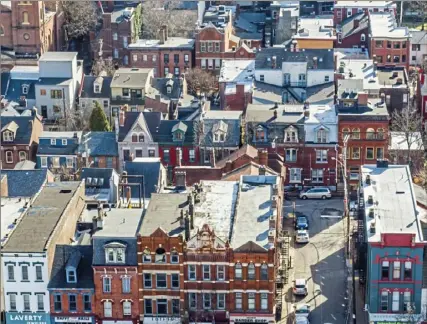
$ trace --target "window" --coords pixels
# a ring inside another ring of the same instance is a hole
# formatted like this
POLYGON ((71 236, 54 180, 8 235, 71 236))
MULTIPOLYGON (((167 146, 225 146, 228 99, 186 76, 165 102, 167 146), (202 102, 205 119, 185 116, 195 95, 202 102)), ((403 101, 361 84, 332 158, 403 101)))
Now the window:
POLYGON ((290 182, 301 182, 301 169, 299 168, 291 168, 290 171, 290 182))
POLYGON ((379 159, 383 159, 384 157, 384 149, 382 148, 376 148, 376 158, 379 159))
POLYGON ((171 284, 172 288, 178 288, 180 287, 179 276, 180 278, 179 274, 178 274, 174 273, 176 274, 171 274, 171 284))
POLYGON ((254 280, 255 278, 255 265, 252 263, 251 262, 248 266, 248 280, 254 280))
MULTIPOLYGON (((174 74, 175 76, 179 76, 180 74, 180 69, 179 67, 175 67, 174 70, 174 74)), ((171 93, 171 89, 172 88, 168 87, 168 93, 171 93)))
POLYGON ((412 262, 408 261, 407 260, 404 264, 404 279, 407 280, 411 280, 412 278, 412 262))
POLYGON ((266 293, 261 293, 261 310, 267 310, 268 308, 268 294, 266 293))
POLYGON ((106 293, 110 293, 111 291, 111 278, 109 277, 103 277, 103 292, 106 293))
POLYGON ((123 304, 123 314, 124 316, 128 316, 131 315, 131 302, 129 301, 124 301, 123 304))
POLYGON ((157 299, 157 314, 160 315, 166 315, 168 314, 167 307, 167 299, 157 299))
POLYGON ((133 143, 138 142, 138 135, 136 134, 132 134, 131 140, 133 141, 131 142, 135 142, 133 143))
POLYGON ((178 263, 179 261, 179 256, 178 252, 174 251, 172 251, 171 254, 171 263, 178 263))
POLYGON ((389 302, 388 299, 388 292, 386 291, 382 291, 381 294, 381 298, 380 302, 381 306, 381 311, 383 312, 387 312, 388 310, 388 306, 389 302))
POLYGON ((150 250, 146 249, 145 249, 143 253, 143 263, 151 263, 152 259, 151 261, 151 254, 150 250))
POLYGON ((202 69, 206 69, 206 64, 207 60, 203 59, 201 59, 201 67, 202 69))
POLYGON ((156 62, 156 55, 153 55, 152 58, 152 62, 156 62))
POLYGON ((316 162, 319 163, 325 163, 327 162, 327 158, 328 150, 316 150, 316 162))
POLYGON ((156 273, 156 288, 167 288, 167 278, 166 274, 162 273, 158 273, 157 275, 156 273))
POLYGON ((324 77, 324 81, 327 82, 331 81, 330 80, 330 78, 328 75, 324 77))
POLYGON ((60 166, 60 158, 58 157, 52 157, 52 166, 55 168, 59 168, 60 166))
POLYGON ((22 281, 27 281, 29 280, 28 269, 28 265, 22 265, 21 268, 22 277, 22 281))
POLYGON ((349 128, 343 128, 342 131, 342 138, 345 139, 348 134, 349 136, 350 131, 349 128))
POLYGON ((264 75, 260 75, 260 81, 263 82, 264 82, 264 75))
POLYGON ((420 51, 421 49, 421 45, 419 44, 412 44, 412 51, 420 51))
POLYGON ((174 63, 177 64, 179 63, 179 54, 174 54, 174 63))
POLYGON ((265 264, 262 264, 260 269, 261 275, 260 274, 261 280, 268 280, 268 265, 264 263, 265 264))
POLYGON ((297 149, 286 149, 286 161, 289 162, 296 162, 297 160, 297 149))
POLYGON ((86 312, 90 312, 92 311, 91 302, 91 295, 87 294, 84 294, 83 297, 84 311, 86 312))
POLYGON ((391 63, 391 55, 387 55, 386 58, 387 63, 391 63))
POLYGON ((223 265, 218 265, 217 268, 217 279, 218 281, 222 281, 225 280, 225 266, 223 265))
POLYGON ((7 266, 8 276, 8 281, 15 281, 14 268, 14 266, 13 265, 9 265, 7 266))
POLYGON ((388 261, 384 261, 382 262, 381 273, 381 279, 384 280, 389 280, 389 263, 388 261))
POLYGON ((387 41, 387 48, 392 48, 392 42, 391 41, 387 41))
POLYGON ((225 294, 223 293, 218 293, 217 296, 217 309, 225 309, 225 294))
POLYGON ((138 59, 138 55, 134 54, 132 56, 133 61, 136 62, 137 62, 138 59))
POLYGON ((211 70, 213 69, 213 64, 214 60, 212 59, 208 59, 208 69, 212 69, 211 70))
POLYGON ((152 275, 149 273, 144 273, 143 275, 144 288, 152 288, 152 275))
POLYGON ((116 60, 119 56, 119 52, 117 48, 114 48, 113 55, 113 56, 116 60))
POLYGON ((156 250, 155 259, 155 263, 165 263, 166 261, 166 252, 163 248, 159 248, 156 250))
POLYGON ((219 42, 215 42, 215 52, 220 52, 220 43, 219 42))
POLYGON ((128 40, 127 36, 123 36, 123 47, 126 48, 128 47, 128 40))
POLYGON ((51 90, 50 93, 51 95, 51 99, 62 99, 63 92, 61 91, 63 90, 51 90))
POLYGON ((319 183, 323 182, 323 169, 313 169, 312 172, 312 182, 319 183))
POLYGON ((317 143, 326 143, 327 141, 327 137, 328 133, 327 130, 323 129, 319 129, 317 132, 317 143))
POLYGON ((218 70, 221 68, 221 60, 219 59, 215 59, 215 69, 218 70))
POLYGON ((108 301, 105 301, 104 304, 104 317, 112 317, 112 302, 108 301))
POLYGON ((354 139, 360 139, 360 128, 354 128, 352 129, 351 138, 354 139))
POLYGON ((192 309, 196 309, 197 307, 197 302, 196 293, 189 293, 189 308, 192 309))
POLYGON ((347 9, 347 18, 352 16, 352 9, 350 8, 351 9, 347 9))
POLYGON ((360 39, 361 42, 365 42, 366 38, 365 34, 361 34, 360 39))
POLYGON ((403 295, 403 309, 405 313, 411 311, 411 292, 409 291, 405 291, 403 295))
POLYGON ((26 11, 25 10, 22 14, 22 23, 25 24, 29 24, 28 12, 26 11))
POLYGON ((400 308, 400 292, 398 291, 393 291, 392 296, 392 311, 394 312, 398 312, 400 308))
POLYGON ((203 265, 203 280, 210 280, 210 265, 203 265))
POLYGON ((37 265, 35 266, 36 274, 36 281, 41 281, 43 280, 42 273, 42 267, 41 265, 37 265))
POLYGON ((374 149, 372 148, 366 148, 366 159, 374 159, 374 149))
POLYGON ((393 58, 393 62, 396 63, 400 63, 400 56, 398 55, 394 55, 393 58))
POLYGON ((368 128, 366 132, 366 138, 369 139, 374 139, 376 138, 375 134, 375 130, 372 128, 368 128))
POLYGON ((108 108, 109 104, 109 101, 107 100, 103 100, 103 106, 104 108, 108 108))
POLYGON ((172 299, 172 314, 175 315, 180 315, 180 300, 178 299, 172 299))
POLYGON ((124 263, 125 261, 125 249, 123 248, 107 248, 105 249, 106 257, 106 262, 109 263, 124 263))
POLYGON ((248 293, 248 309, 251 310, 255 310, 255 293, 248 293))
POLYGON ((211 309, 211 294, 209 293, 203 293, 203 309, 211 309))
POLYGON ((402 55, 401 60, 402 63, 406 63, 406 55, 402 55))
POLYGON ((46 90, 44 89, 40 89, 40 94, 41 96, 45 96, 46 94, 46 90))
POLYGON ((213 52, 213 42, 209 41, 208 43, 208 47, 207 51, 209 52, 213 52))
POLYGON ((9 294, 9 310, 11 311, 15 311, 17 310, 16 301, 16 294, 9 294))
POLYGON ((66 167, 69 168, 73 168, 73 157, 67 157, 66 160, 66 167))
POLYGON ((147 314, 151 314, 153 313, 152 300, 150 299, 144 299, 144 306, 145 312, 143 313, 147 314))
POLYGON ((189 152, 189 162, 195 162, 195 151, 194 149, 190 149, 189 152))
POLYGON ((3 139, 5 142, 9 142, 13 141, 14 137, 12 132, 6 131, 3 134, 3 139))
POLYGON ((30 311, 30 295, 28 294, 23 294, 22 297, 23 295, 24 311, 30 311))
POLYGON ((204 42, 200 42, 200 51, 202 52, 206 52, 206 43, 204 42))
POLYGON ((236 263, 235 266, 235 279, 242 279, 242 265, 240 263, 236 263))
POLYGON ((351 150, 351 159, 355 159, 356 160, 360 159, 360 148, 358 147, 352 147, 351 150))
POLYGON ((164 58, 163 56, 164 60, 164 63, 167 64, 169 63, 169 54, 164 54, 164 58))
POLYGON ((66 272, 67 278, 67 282, 70 283, 76 283, 77 281, 76 274, 76 270, 74 269, 67 269, 66 272))
POLYGON ((113 33, 113 40, 117 41, 118 39, 118 33, 114 32, 116 33, 113 33))
POLYGON ((62 310, 62 296, 59 294, 54 294, 54 311, 57 312, 61 312, 62 310))
POLYGON ((242 293, 236 293, 235 298, 235 308, 238 310, 242 309, 242 293))
POLYGON ((6 151, 6 163, 13 163, 13 152, 11 151, 6 151))
POLYGON ((169 163, 170 161, 170 154, 169 149, 165 149, 163 152, 163 159, 165 163, 169 163))
POLYGON ((184 54, 184 62, 187 63, 189 62, 189 55, 188 54, 184 54))
POLYGON ((77 310, 77 296, 73 294, 70 294, 69 296, 68 294, 69 309, 70 312, 76 312, 77 310))
POLYGON ((113 158, 111 157, 107 157, 106 162, 106 167, 109 168, 113 168, 113 158))
POLYGON ((297 131, 294 127, 290 126, 285 132, 285 142, 294 142, 292 143, 298 142, 297 131))
POLYGON ((383 41, 379 40, 375 41, 375 47, 378 48, 382 48, 383 46, 383 41))
POLYGON ((131 278, 129 277, 123 277, 122 280, 122 292, 125 293, 130 293, 131 289, 131 284, 130 286, 131 280, 131 278))
POLYGON ((400 261, 394 261, 393 264, 393 279, 400 279, 401 268, 401 264, 400 261))

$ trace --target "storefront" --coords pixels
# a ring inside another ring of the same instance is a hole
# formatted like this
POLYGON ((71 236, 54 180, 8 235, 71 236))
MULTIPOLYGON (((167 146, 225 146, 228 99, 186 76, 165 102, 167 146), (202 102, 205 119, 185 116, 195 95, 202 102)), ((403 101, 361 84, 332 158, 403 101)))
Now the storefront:
POLYGON ((94 322, 94 317, 92 316, 75 316, 71 317, 67 316, 55 316, 53 317, 52 318, 52 324, 64 324, 62 323, 71 324, 93 324, 94 322))
POLYGON ((422 314, 390 314, 374 313, 370 313, 369 316, 369 324, 404 324, 410 322, 418 322, 422 318, 422 314))
POLYGON ((145 316, 143 319, 143 324, 180 324, 181 322, 181 318, 179 317, 166 317, 158 316, 153 317, 145 316))
POLYGON ((264 316, 257 315, 235 316, 231 314, 230 315, 230 324, 270 324, 275 323, 275 318, 273 314, 271 315, 262 315, 264 316))
POLYGON ((116 320, 118 321, 110 320, 104 320, 100 323, 105 324, 133 324, 135 323, 131 320, 116 320))
POLYGON ((50 318, 50 314, 46 313, 23 313, 13 312, 10 312, 6 313, 6 324, 50 324, 51 322, 50 318))

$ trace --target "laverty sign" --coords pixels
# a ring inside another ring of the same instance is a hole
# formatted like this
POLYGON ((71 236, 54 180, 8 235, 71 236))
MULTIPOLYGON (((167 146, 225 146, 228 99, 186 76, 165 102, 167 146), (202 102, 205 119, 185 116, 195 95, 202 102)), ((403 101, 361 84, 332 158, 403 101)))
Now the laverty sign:
POLYGON ((6 320, 7 324, 50 324, 50 316, 47 314, 42 314, 38 313, 28 314, 13 313, 9 313, 7 314, 7 318, 6 320))

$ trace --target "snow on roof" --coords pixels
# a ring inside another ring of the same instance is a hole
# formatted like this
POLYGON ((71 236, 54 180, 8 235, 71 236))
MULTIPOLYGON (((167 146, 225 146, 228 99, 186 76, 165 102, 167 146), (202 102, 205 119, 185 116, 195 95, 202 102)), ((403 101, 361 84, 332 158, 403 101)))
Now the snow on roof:
POLYGON ((409 30, 407 27, 397 27, 396 19, 395 18, 394 13, 377 12, 373 13, 369 13, 370 27, 370 32, 373 38, 405 38, 410 37, 409 30))
POLYGON ((293 37, 296 39, 306 38, 313 39, 313 38, 320 39, 332 39, 330 40, 337 39, 333 32, 333 27, 334 25, 332 16, 327 18, 319 16, 317 17, 304 17, 299 19, 298 33, 293 37))
POLYGON ((225 82, 244 83, 252 83, 255 69, 255 60, 223 60, 220 75, 219 82, 225 82))
POLYGON ((309 112, 310 112, 309 116, 305 121, 305 123, 322 124, 335 124, 339 121, 338 120, 334 106, 324 105, 310 105, 309 108, 309 112))

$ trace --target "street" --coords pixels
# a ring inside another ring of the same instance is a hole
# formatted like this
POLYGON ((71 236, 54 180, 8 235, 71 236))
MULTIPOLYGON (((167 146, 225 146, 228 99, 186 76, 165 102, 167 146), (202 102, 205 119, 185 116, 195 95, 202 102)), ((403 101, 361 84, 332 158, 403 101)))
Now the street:
MULTIPOLYGON (((291 274, 292 279, 307 279, 308 296, 304 297, 294 296, 291 287, 287 292, 286 300, 288 304, 308 303, 311 307, 311 318, 310 323, 315 324, 341 324, 345 323, 347 302, 345 297, 347 281, 344 246, 345 242, 345 221, 340 217, 336 217, 336 213, 342 215, 343 207, 342 198, 335 198, 328 200, 295 200, 296 215, 304 215, 308 217, 309 225, 310 242, 306 244, 294 243, 293 275, 291 274), (328 217, 329 213, 333 217, 328 217)), ((292 201, 285 201, 284 214, 293 213, 292 201)))

